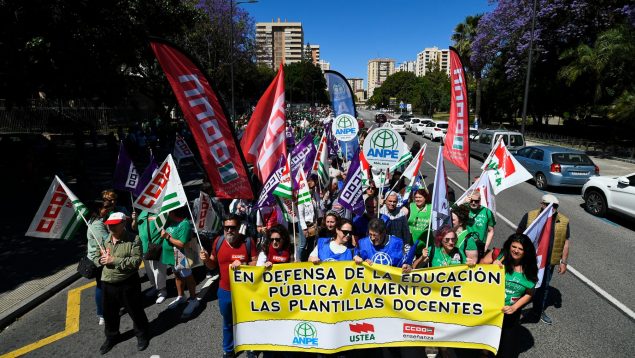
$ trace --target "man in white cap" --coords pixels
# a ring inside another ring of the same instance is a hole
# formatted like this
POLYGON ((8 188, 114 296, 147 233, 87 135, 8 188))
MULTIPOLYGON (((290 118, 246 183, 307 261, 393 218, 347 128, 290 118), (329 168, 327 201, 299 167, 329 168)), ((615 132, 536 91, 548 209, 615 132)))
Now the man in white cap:
POLYGON ((135 334, 137 338, 137 350, 142 351, 148 347, 149 341, 149 324, 144 311, 141 293, 141 286, 138 271, 142 258, 141 242, 139 237, 131 234, 126 230, 126 222, 128 218, 123 212, 112 212, 105 222, 110 233, 99 256, 95 257, 94 262, 97 266, 102 266, 103 314, 105 322, 105 330, 106 340, 100 348, 100 354, 106 354, 121 338, 119 333, 120 319, 119 311, 121 307, 125 308, 133 321, 135 334))
POLYGON ((567 272, 567 264, 569 252, 569 243, 570 236, 569 219, 561 213, 558 212, 559 204, 559 200, 553 194, 547 194, 542 197, 539 209, 530 211, 524 215, 519 224, 517 229, 517 233, 523 233, 526 229, 537 217, 541 211, 551 204, 554 210, 554 217, 549 249, 549 255, 543 278, 542 284, 536 291, 533 298, 533 305, 530 316, 535 319, 539 318, 545 323, 552 324, 552 319, 544 312, 548 295, 549 284, 555 267, 557 267, 558 273, 563 274, 567 272))

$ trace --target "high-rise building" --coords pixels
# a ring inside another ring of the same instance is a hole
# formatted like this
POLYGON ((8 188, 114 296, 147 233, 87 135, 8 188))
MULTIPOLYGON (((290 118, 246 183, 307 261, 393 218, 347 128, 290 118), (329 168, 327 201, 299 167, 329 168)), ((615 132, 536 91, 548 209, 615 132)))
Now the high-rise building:
POLYGON ((367 94, 369 98, 373 95, 374 89, 380 86, 385 81, 387 77, 395 73, 395 60, 391 59, 372 59, 368 61, 367 79, 368 83, 367 94))
POLYGON ((327 70, 330 70, 330 62, 327 62, 323 60, 320 60, 317 64, 317 65, 323 72, 327 70))
POLYGON ((310 58, 313 64, 317 65, 320 60, 320 45, 311 44, 307 44, 308 49, 309 47, 310 54, 310 58))
POLYGON ((347 78, 353 94, 357 97, 357 100, 361 102, 365 101, 365 93, 363 83, 363 79, 361 78, 347 78))
POLYGON ((260 22, 256 23, 256 32, 257 62, 271 66, 274 70, 278 68, 281 62, 288 64, 301 61, 304 54, 304 34, 301 22, 281 22, 279 17, 277 22, 260 22))
POLYGON ((431 48, 426 48, 422 51, 418 53, 417 57, 415 74, 418 76, 423 76, 432 69, 432 63, 436 64, 439 69, 445 72, 449 75, 450 73, 449 49, 439 49, 436 47, 431 48))
POLYGON ((405 61, 400 64, 399 65, 396 71, 397 72, 410 72, 415 73, 416 69, 416 61, 405 61))

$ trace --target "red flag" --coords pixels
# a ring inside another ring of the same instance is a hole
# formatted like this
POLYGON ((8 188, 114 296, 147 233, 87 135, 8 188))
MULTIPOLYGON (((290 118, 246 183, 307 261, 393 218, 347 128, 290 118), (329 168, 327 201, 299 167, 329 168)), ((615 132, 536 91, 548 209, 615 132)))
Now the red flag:
POLYGON ((248 163, 253 163, 257 175, 261 181, 266 180, 275 167, 277 161, 280 156, 286 156, 287 152, 285 142, 285 116, 284 79, 283 64, 281 64, 278 73, 258 102, 241 140, 241 147, 246 159, 248 163))
POLYGON ((469 155, 469 113, 467 93, 467 85, 460 57, 454 48, 450 47, 450 69, 451 91, 451 102, 448 129, 444 141, 443 152, 445 158, 464 171, 468 172, 470 156, 469 155))
POLYGON ((164 42, 151 41, 151 46, 173 90, 198 147, 206 172, 215 192, 215 196, 221 198, 233 198, 253 200, 254 196, 247 174, 246 168, 235 138, 220 103, 207 78, 188 56, 164 42))

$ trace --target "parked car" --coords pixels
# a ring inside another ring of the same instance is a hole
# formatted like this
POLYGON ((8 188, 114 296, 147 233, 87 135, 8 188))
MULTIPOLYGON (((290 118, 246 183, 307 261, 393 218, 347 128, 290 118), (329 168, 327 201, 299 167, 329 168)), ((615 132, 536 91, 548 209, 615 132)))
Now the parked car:
POLYGON ((612 176, 597 176, 590 178, 582 188, 582 196, 585 202, 585 209, 594 216, 604 216, 609 209, 629 216, 635 219, 635 172, 627 175, 618 177, 612 176))
POLYGON ((433 141, 442 140, 447 132, 448 125, 448 121, 434 121, 428 124, 427 126, 423 128, 423 137, 428 138, 433 141))
POLYGON ((423 134, 426 127, 430 125, 434 122, 432 119, 427 118, 423 118, 422 120, 421 118, 415 130, 413 131, 416 132, 418 134, 423 134))
POLYGON ((501 129, 491 130, 487 129, 482 131, 475 136, 470 135, 470 154, 475 157, 485 160, 498 140, 500 136, 503 136, 503 140, 510 152, 514 152, 525 145, 524 136, 519 132, 501 129))
POLYGON ((413 118, 415 116, 411 114, 403 113, 405 114, 402 114, 397 118, 404 121, 405 122, 409 119, 413 118))
POLYGON ((393 119, 388 122, 393 129, 398 132, 401 136, 405 136, 406 134, 406 130, 403 121, 398 119, 393 119))
POLYGON ((593 176, 599 175, 599 169, 587 155, 583 152, 567 148, 552 146, 528 146, 517 151, 514 156, 534 177, 536 187, 542 190, 546 189, 550 186, 581 187, 593 176))
POLYGON ((382 113, 379 113, 375 115, 375 122, 381 124, 386 122, 387 121, 387 117, 386 115, 382 113))
POLYGON ((405 126, 407 130, 414 131, 415 131, 417 125, 420 121, 420 118, 412 117, 409 122, 405 122, 405 126))

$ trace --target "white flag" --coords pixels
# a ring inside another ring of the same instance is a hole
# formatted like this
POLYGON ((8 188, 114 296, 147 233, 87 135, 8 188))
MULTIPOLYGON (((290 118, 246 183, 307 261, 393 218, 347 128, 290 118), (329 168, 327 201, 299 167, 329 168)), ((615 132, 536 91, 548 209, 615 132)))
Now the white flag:
POLYGON ((536 249, 538 272, 538 281, 536 285, 536 289, 541 286, 547 262, 549 251, 550 242, 552 234, 552 224, 554 212, 552 204, 549 204, 527 228, 523 233, 530 238, 536 249))
POLYGON ((218 215, 215 211, 213 206, 209 195, 201 191, 199 198, 199 213, 198 211, 196 226, 199 232, 201 231, 210 232, 216 232, 220 230, 221 225, 221 221, 218 215))
POLYGON ((475 190, 479 190, 481 197, 481 206, 487 207, 489 209, 496 215, 496 205, 494 193, 491 182, 489 178, 491 171, 484 171, 476 182, 472 184, 464 194, 456 201, 455 205, 460 205, 466 203, 470 194, 475 190))
POLYGON ((155 223, 159 229, 163 228, 167 220, 167 214, 172 210, 183 206, 187 204, 187 199, 175 164, 171 155, 169 154, 156 173, 133 204, 134 207, 154 213, 158 215, 155 223))
POLYGON ((446 178, 443 157, 443 151, 439 149, 438 154, 432 201, 432 212, 431 229, 435 231, 445 224, 450 215, 449 208, 449 204, 447 198, 447 193, 446 178))
POLYGON ((173 153, 174 158, 179 162, 183 159, 191 157, 195 157, 194 156, 187 143, 184 139, 183 137, 177 135, 176 138, 173 153))
POLYGON ((482 169, 491 171, 490 176, 489 176, 495 195, 508 188, 531 179, 532 175, 521 165, 507 149, 505 144, 501 136, 492 150, 488 157, 483 164, 482 169))
POLYGON ((84 205, 64 183, 56 176, 55 176, 25 236, 45 238, 62 239, 71 239, 82 222, 80 215, 87 216, 88 210, 84 205))
POLYGON ((426 148, 428 144, 424 144, 405 170, 402 174, 402 177, 404 177, 411 181, 416 177, 423 162, 426 148))

